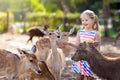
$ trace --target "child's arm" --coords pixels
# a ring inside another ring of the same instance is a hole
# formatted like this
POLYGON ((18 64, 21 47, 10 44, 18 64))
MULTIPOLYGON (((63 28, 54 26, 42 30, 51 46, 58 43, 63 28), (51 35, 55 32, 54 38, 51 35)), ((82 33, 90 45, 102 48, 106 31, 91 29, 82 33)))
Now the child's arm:
POLYGON ((79 29, 76 36, 76 43, 74 43, 78 46, 80 42, 80 38, 79 29))
POLYGON ((73 46, 71 47, 77 48, 80 42, 80 38, 78 33, 77 32, 76 39, 76 43, 75 44, 65 40, 63 40, 63 44, 73 46))

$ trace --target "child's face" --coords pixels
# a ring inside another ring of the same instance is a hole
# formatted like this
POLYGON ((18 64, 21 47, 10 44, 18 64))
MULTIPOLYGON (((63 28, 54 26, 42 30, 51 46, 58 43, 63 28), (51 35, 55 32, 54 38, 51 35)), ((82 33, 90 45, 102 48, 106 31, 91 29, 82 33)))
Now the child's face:
POLYGON ((89 15, 84 14, 83 16, 82 14, 81 21, 81 22, 84 28, 87 29, 92 29, 92 27, 94 22, 95 21, 88 16, 89 15))

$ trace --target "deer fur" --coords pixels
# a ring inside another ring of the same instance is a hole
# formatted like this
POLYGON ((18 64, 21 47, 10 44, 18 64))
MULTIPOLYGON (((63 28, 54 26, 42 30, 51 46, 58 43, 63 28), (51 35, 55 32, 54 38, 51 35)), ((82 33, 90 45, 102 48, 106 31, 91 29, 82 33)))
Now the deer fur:
POLYGON ((26 56, 22 59, 17 55, 13 53, 3 49, 0 49, 0 76, 2 76, 6 77, 6 80, 19 80, 19 76, 27 70, 30 69, 34 71, 35 73, 40 74, 41 72, 41 71, 38 66, 38 61, 35 55, 33 54, 31 54, 23 50, 18 49, 19 53, 23 55, 24 55, 26 56))
POLYGON ((80 43, 80 44, 75 53, 72 57, 72 60, 77 61, 82 60, 86 60, 89 64, 91 69, 98 77, 103 78, 109 80, 120 80, 120 58, 113 59, 109 59, 105 57, 95 48, 94 43, 80 43))
POLYGON ((42 72, 41 74, 37 74, 33 71, 30 69, 28 70, 22 75, 20 80, 26 80, 26 77, 29 77, 29 80, 37 80, 35 79, 40 80, 55 80, 54 76, 52 75, 48 68, 46 63, 43 61, 39 61, 39 66, 42 72))
POLYGON ((119 57, 120 57, 120 53, 112 53, 108 52, 110 53, 101 53, 105 56, 114 58, 119 57))
POLYGON ((44 28, 42 30, 40 27, 36 27, 36 26, 29 29, 27 33, 29 35, 29 39, 27 40, 27 44, 30 40, 32 42, 33 37, 35 36, 40 37, 44 37, 48 28, 49 28, 49 25, 44 25, 44 28))

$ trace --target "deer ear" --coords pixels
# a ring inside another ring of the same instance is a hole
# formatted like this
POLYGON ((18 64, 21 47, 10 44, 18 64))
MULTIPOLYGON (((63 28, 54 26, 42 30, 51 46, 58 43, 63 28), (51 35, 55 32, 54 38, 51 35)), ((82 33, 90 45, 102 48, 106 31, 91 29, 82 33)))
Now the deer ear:
POLYGON ((86 48, 87 48, 88 43, 86 42, 85 41, 83 47, 86 48))
POLYGON ((61 27, 64 25, 62 24, 56 28, 56 32, 60 32, 59 33, 61 32, 61 27))
POLYGON ((31 51, 35 53, 37 50, 36 45, 33 45, 31 49, 31 51))
POLYGON ((18 48, 17 49, 20 54, 27 54, 27 52, 18 48))
POLYGON ((73 34, 74 30, 75 30, 75 26, 72 26, 74 27, 70 29, 69 34, 69 35, 73 34))
POLYGON ((87 43, 86 50, 90 52, 93 50, 94 50, 94 46, 93 43, 87 43))
POLYGON ((100 43, 101 42, 95 42, 94 41, 93 46, 97 47, 100 43))
POLYGON ((80 42, 79 47, 80 47, 84 49, 86 49, 87 45, 87 43, 85 42, 81 43, 80 42))
POLYGON ((93 43, 89 43, 89 45, 92 49, 94 46, 94 48, 98 47, 99 43, 100 42, 95 42, 93 43))

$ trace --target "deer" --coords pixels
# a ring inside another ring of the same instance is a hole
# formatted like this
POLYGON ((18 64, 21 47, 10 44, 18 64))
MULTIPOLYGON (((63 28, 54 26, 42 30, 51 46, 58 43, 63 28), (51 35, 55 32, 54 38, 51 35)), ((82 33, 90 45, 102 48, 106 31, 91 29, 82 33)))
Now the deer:
POLYGON ((60 36, 57 42, 58 48, 62 49, 62 50, 65 55, 66 58, 70 53, 71 52, 75 49, 75 48, 68 45, 64 45, 62 42, 63 40, 67 40, 68 42, 69 38, 69 37, 72 33, 73 35, 74 30, 76 26, 73 26, 69 31, 68 33, 67 31, 65 32, 66 31, 61 32, 60 28, 61 30, 61 25, 58 29, 60 30, 57 30, 57 33, 59 33, 59 37, 60 36))
POLYGON ((119 77, 120 73, 120 58, 108 58, 99 52, 95 47, 95 45, 96 47, 98 43, 94 42, 96 43, 80 43, 79 46, 75 52, 75 53, 72 57, 71 59, 75 61, 84 60, 86 60, 89 64, 91 69, 98 77, 109 80, 120 80, 120 75, 119 77))
MULTIPOLYGON (((36 54, 37 58, 41 61, 46 61, 49 54, 50 48, 51 50, 50 39, 48 38, 43 38, 37 41, 36 42, 35 47, 36 51, 34 51, 36 54)), ((33 48, 33 50, 34 50, 34 49, 33 48)))
POLYGON ((20 58, 17 54, 11 52, 4 49, 0 49, 0 76, 3 76, 4 79, 9 80, 19 80, 21 74, 22 75, 26 70, 30 69, 37 74, 41 74, 41 71, 39 67, 38 66, 38 61, 35 55, 34 54, 30 54, 33 52, 28 52, 24 50, 18 49, 17 49, 20 55, 24 55, 24 58, 20 58))
POLYGON ((47 30, 49 27, 49 25, 45 24, 43 29, 42 29, 39 27, 33 26, 35 27, 30 28, 27 32, 28 36, 29 34, 29 40, 28 38, 27 42, 28 44, 30 40, 32 42, 33 37, 35 36, 40 37, 44 37, 46 34, 47 30))
POLYGON ((58 38, 57 37, 56 32, 52 31, 48 33, 49 38, 50 40, 51 48, 51 52, 50 52, 48 57, 46 61, 47 64, 49 69, 50 69, 50 72, 54 75, 55 79, 56 80, 61 80, 61 74, 65 66, 65 57, 63 53, 58 51, 56 42, 58 38))
POLYGON ((45 61, 39 61, 39 68, 41 69, 42 73, 41 74, 37 74, 32 70, 30 69, 28 70, 23 74, 22 75, 20 78, 20 80, 27 80, 25 79, 29 78, 29 80, 37 80, 35 79, 40 80, 55 80, 54 76, 52 74, 49 70, 47 65, 45 61))

